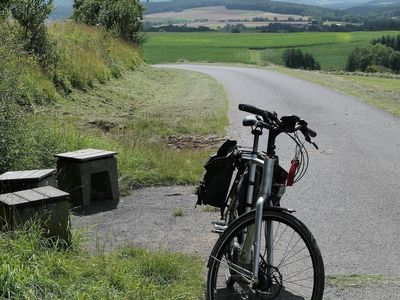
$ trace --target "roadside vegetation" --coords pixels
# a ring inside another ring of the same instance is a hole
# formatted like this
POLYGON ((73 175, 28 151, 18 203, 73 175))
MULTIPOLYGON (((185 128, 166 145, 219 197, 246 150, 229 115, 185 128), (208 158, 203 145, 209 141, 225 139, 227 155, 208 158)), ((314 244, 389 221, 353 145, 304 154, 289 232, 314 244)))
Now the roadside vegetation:
MULTIPOLYGON (((140 34, 134 31, 127 33, 115 27, 92 26, 82 21, 45 24, 44 20, 51 10, 51 1, 38 0, 1 1, 0 13, 0 173, 13 170, 54 167, 56 153, 86 148, 98 148, 118 151, 120 186, 125 192, 132 186, 196 182, 202 173, 202 165, 214 145, 213 140, 223 135, 227 123, 225 94, 217 83, 204 75, 180 71, 153 69, 144 64, 137 44, 140 40, 140 34), (203 141, 196 149, 180 146, 180 139, 189 137, 203 141), (175 142, 171 145, 167 139, 172 136, 175 142)), ((204 263, 200 258, 185 255, 160 253, 129 247, 110 253, 97 249, 97 254, 83 251, 80 240, 74 232, 71 247, 67 249, 51 246, 35 226, 28 226, 20 231, 0 234, 0 298, 17 299, 161 299, 197 299, 202 298, 204 263)), ((108 2, 110 11, 114 2, 119 18, 124 7, 122 0, 108 2)))
POLYGON ((156 252, 132 247, 127 247, 111 253, 100 253, 90 254, 82 249, 82 240, 79 235, 74 234, 71 248, 63 249, 48 246, 48 241, 42 237, 39 229, 35 226, 30 226, 21 231, 10 233, 0 233, 0 265, 0 298, 5 299, 19 299, 23 300, 48 299, 169 299, 202 299, 204 263, 200 257, 177 254, 156 252))

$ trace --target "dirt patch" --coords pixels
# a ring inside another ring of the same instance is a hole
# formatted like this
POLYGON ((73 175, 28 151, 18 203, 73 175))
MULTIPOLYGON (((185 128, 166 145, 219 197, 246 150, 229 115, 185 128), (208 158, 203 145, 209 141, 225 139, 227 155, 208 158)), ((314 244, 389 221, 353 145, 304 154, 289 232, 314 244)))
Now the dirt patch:
POLYGON ((189 136, 191 135, 177 136, 174 135, 164 138, 165 143, 172 148, 179 149, 189 149, 193 150, 214 148, 217 144, 218 145, 226 139, 220 138, 216 136, 189 136))
POLYGON ((87 121, 87 125, 91 126, 89 127, 94 127, 99 129, 105 132, 107 132, 114 128, 118 126, 118 124, 117 123, 106 120, 105 120, 100 119, 88 122, 87 121))

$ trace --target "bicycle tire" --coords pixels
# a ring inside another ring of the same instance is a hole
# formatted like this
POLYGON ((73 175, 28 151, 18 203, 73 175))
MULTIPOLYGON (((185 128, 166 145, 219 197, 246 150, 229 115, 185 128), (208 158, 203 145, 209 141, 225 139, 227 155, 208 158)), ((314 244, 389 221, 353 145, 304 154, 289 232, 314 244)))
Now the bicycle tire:
MULTIPOLYGON (((266 259, 260 259, 259 273, 264 279, 264 286, 255 287, 250 284, 243 282, 248 274, 241 269, 241 265, 237 262, 230 260, 229 256, 237 258, 237 244, 235 247, 235 237, 243 233, 250 225, 254 225, 255 217, 255 210, 247 213, 238 218, 225 230, 216 243, 213 249, 208 262, 207 299, 211 300, 230 299, 303 299, 321 300, 323 296, 325 278, 323 260, 316 241, 307 227, 299 220, 289 213, 277 208, 270 208, 263 211, 263 228, 268 224, 273 224, 271 228, 275 228, 273 235, 273 254, 274 258, 273 265, 267 267, 266 259), (273 275, 269 277, 265 274, 267 268, 273 275), (298 275, 301 279, 293 280, 298 275), (235 255, 230 255, 233 249, 235 255), (279 253, 285 249, 284 254, 279 253), (289 238, 285 237, 288 232, 289 238), (289 242, 286 246, 282 244, 289 242), (308 281, 312 282, 310 287, 308 281), (276 258, 279 264, 275 263, 276 258)), ((266 252, 262 250, 260 254, 265 256, 266 252)))

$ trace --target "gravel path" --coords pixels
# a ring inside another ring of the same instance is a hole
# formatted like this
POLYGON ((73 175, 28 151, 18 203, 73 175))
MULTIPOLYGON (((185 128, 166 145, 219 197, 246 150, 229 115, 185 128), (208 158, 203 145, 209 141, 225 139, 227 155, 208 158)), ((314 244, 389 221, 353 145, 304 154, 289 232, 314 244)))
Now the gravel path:
POLYGON ((211 222, 219 219, 219 213, 207 211, 204 207, 195 207, 197 197, 194 193, 195 187, 191 186, 170 186, 166 187, 154 187, 135 190, 130 196, 121 198, 117 208, 112 202, 96 202, 89 209, 76 211, 72 216, 72 227, 77 228, 84 228, 88 238, 86 244, 87 248, 92 251, 103 250, 111 250, 123 245, 134 245, 152 249, 156 249, 193 254, 197 254, 207 259, 216 240, 217 235, 210 232, 211 228, 211 222), (174 216, 174 210, 183 210, 183 216, 174 216))

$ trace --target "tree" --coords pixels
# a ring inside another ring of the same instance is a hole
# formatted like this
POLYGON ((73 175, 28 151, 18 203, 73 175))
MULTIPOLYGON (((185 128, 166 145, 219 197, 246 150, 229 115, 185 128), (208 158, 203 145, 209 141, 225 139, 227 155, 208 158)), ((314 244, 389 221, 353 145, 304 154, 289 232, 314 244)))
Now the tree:
POLYGON ((74 0, 74 8, 73 19, 77 21, 90 25, 100 25, 109 31, 113 32, 126 41, 139 42, 140 38, 140 30, 142 29, 143 15, 143 8, 138 0, 74 0))
POLYGON ((2 0, 0 3, 0 20, 4 18, 8 15, 9 7, 9 6, 11 2, 11 0, 2 0))
POLYGON ((284 65, 290 68, 300 68, 308 70, 319 70, 321 69, 320 65, 314 58, 311 54, 307 53, 303 54, 301 50, 293 48, 290 48, 285 50, 283 54, 284 65))
POLYGON ((398 73, 400 72, 400 52, 398 51, 396 51, 392 57, 391 63, 391 67, 393 71, 394 70, 397 74, 398 73))
POLYGON ((23 29, 23 39, 25 42, 25 50, 31 53, 38 55, 40 61, 43 66, 49 64, 49 60, 55 60, 55 53, 50 49, 51 47, 47 33, 47 29, 45 25, 45 21, 50 14, 53 8, 53 0, 16 0, 11 2, 11 10, 12 16, 16 19, 23 29))
POLYGON ((80 22, 90 25, 94 26, 98 24, 99 22, 99 18, 100 12, 102 8, 102 2, 104 1, 98 0, 75 0, 73 6, 74 11, 73 12, 73 16, 72 16, 74 20, 80 22))
POLYGON ((29 34, 35 35, 44 26, 44 22, 50 14, 53 9, 53 0, 16 0, 12 2, 11 7, 11 11, 13 16, 19 23, 23 28, 25 37, 29 37, 29 34))

